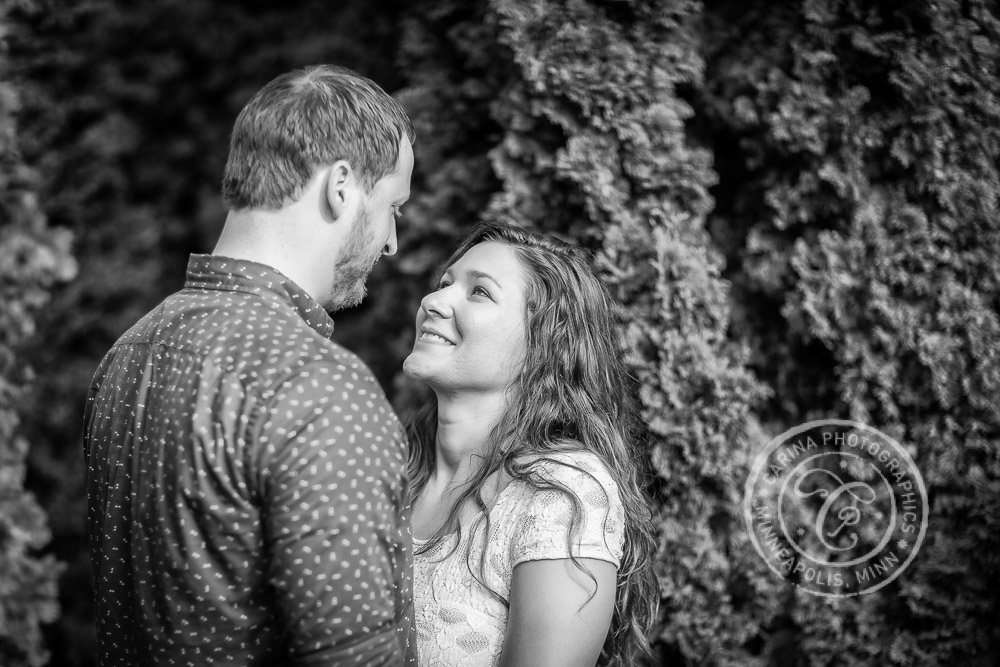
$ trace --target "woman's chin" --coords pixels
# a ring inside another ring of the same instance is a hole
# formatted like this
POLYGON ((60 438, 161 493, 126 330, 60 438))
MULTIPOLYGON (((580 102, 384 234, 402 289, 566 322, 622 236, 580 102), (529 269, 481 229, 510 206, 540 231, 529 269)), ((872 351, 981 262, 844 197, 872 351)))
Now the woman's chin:
POLYGON ((426 363, 421 359, 418 351, 412 351, 403 362, 402 369, 405 375, 411 379, 422 380, 426 379, 429 370, 426 363))

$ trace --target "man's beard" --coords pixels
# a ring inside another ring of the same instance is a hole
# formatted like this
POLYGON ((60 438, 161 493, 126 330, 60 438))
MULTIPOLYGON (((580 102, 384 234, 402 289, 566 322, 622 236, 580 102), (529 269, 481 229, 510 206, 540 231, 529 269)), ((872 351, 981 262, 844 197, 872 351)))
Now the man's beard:
POLYGON ((360 305, 366 295, 366 282, 375 264, 381 256, 380 248, 372 248, 370 224, 370 216, 367 208, 362 206, 342 249, 335 266, 334 280, 329 298, 323 307, 332 312, 360 305))

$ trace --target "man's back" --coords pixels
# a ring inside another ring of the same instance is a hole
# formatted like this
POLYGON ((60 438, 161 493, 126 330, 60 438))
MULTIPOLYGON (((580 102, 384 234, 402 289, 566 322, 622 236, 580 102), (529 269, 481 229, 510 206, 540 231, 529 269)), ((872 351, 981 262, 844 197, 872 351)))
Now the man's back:
POLYGON ((278 273, 262 265, 216 257, 192 257, 186 289, 170 297, 123 336, 100 364, 88 399, 85 432, 88 468, 89 526, 97 607, 101 664, 399 664, 412 652, 405 442, 400 425, 370 372, 354 355, 327 340, 333 324, 316 302, 278 273))

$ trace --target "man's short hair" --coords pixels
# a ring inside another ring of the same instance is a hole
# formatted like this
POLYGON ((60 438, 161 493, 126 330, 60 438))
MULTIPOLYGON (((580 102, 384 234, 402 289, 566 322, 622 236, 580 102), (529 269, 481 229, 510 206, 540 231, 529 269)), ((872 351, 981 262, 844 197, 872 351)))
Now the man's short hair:
POLYGON ((276 209, 299 197, 303 188, 318 167, 345 159, 351 166, 367 191, 379 180, 394 171, 398 161, 400 141, 404 136, 414 142, 413 124, 399 103, 372 81, 346 68, 328 65, 316 65, 280 75, 264 86, 244 107, 234 125, 222 186, 224 204, 230 210, 253 208, 276 209))

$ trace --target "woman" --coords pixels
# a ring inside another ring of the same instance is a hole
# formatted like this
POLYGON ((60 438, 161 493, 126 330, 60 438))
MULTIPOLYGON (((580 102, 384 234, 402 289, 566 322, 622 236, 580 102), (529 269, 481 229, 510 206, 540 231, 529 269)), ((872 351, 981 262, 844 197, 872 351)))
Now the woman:
POLYGON ((423 298, 416 320, 416 341, 403 369, 432 393, 410 425, 415 557, 414 584, 420 665, 500 666, 638 664, 649 649, 645 635, 654 617, 658 595, 649 563, 654 545, 649 512, 641 494, 637 462, 642 458, 633 437, 638 423, 628 376, 615 349, 611 297, 587 266, 583 253, 567 244, 496 221, 477 226, 447 263, 437 289, 423 298))

